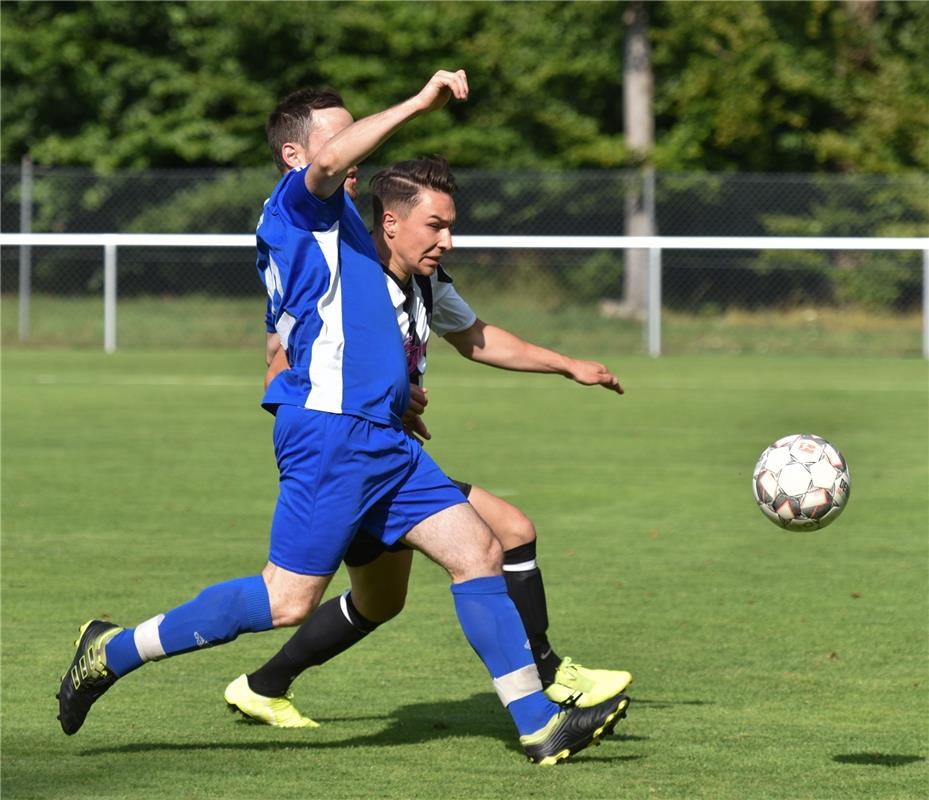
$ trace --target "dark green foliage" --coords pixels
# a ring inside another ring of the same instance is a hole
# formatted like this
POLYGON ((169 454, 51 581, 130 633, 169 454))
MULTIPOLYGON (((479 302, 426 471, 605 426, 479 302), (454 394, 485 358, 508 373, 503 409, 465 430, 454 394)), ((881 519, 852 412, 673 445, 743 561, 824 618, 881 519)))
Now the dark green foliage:
MULTIPOLYGON (((410 124, 380 151, 381 162, 441 151, 457 166, 522 167, 613 167, 631 164, 622 137, 622 47, 624 2, 357 2, 341 3, 174 2, 5 3, 2 20, 3 116, 2 162, 11 163, 27 152, 40 164, 80 164, 98 167, 252 166, 267 163, 262 123, 276 99, 300 85, 332 85, 339 89, 356 115, 370 114, 415 92, 436 68, 466 67, 471 80, 472 100, 410 124)), ((929 66, 923 55, 929 36, 929 3, 891 2, 872 4, 873 16, 854 12, 855 4, 836 2, 752 2, 648 3, 655 75, 656 146, 653 163, 665 170, 815 171, 892 172, 929 167, 929 66)))

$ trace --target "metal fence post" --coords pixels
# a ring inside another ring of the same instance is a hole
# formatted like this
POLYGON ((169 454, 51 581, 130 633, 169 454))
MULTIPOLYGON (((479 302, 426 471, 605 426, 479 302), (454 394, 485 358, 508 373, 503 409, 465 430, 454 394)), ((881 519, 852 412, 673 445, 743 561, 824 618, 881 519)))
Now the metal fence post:
POLYGON ((661 249, 657 247, 649 248, 648 273, 647 319, 647 351, 650 356, 657 357, 661 355, 661 249))
MULTIPOLYGON (((19 288, 18 311, 18 334, 20 342, 25 342, 29 339, 30 325, 31 277, 31 245, 21 245, 19 249, 19 288)), ((20 206, 20 233, 31 233, 33 194, 33 172, 31 160, 28 155, 21 159, 20 206)))
POLYGON ((104 351, 109 354, 114 353, 116 349, 116 310, 117 293, 116 289, 117 275, 117 248, 114 242, 106 242, 104 246, 104 351))
POLYGON ((923 251, 923 355, 924 359, 929 359, 929 249, 923 251))

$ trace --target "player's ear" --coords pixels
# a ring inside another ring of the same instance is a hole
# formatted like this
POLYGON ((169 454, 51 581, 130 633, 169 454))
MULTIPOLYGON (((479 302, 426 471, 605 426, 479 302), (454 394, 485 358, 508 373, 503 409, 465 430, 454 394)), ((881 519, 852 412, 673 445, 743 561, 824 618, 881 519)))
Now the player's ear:
POLYGON ((282 145, 281 153, 283 162, 292 168, 306 166, 303 148, 294 143, 288 142, 282 145))
POLYGON ((392 238, 396 235, 397 223, 397 217, 393 212, 385 210, 382 215, 381 224, 382 222, 382 228, 386 236, 392 238))

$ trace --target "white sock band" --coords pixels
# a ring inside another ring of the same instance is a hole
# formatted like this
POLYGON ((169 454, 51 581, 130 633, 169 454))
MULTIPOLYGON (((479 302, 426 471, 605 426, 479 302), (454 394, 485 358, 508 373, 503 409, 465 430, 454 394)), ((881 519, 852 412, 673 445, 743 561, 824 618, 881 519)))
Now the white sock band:
POLYGON ((349 623, 354 625, 350 614, 348 610, 347 603, 347 598, 350 593, 351 589, 346 589, 340 596, 340 608, 342 613, 345 618, 349 623))
POLYGON ((511 703, 522 698, 543 690, 536 665, 532 663, 524 667, 497 678, 493 679, 493 685, 503 705, 507 706, 511 703))
POLYGON ((529 571, 537 568, 537 563, 535 559, 514 564, 503 564, 503 571, 508 572, 516 572, 529 571))
POLYGON ((134 643, 141 659, 145 662, 160 659, 166 655, 160 640, 159 627, 165 615, 160 614, 136 626, 134 633, 134 643))

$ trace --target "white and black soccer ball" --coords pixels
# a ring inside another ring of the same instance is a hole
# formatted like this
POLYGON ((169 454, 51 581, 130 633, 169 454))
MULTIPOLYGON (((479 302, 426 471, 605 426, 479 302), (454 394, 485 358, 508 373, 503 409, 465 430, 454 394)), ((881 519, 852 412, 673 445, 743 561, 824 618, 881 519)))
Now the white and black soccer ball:
POLYGON ((754 469, 752 483, 755 500, 766 517, 785 529, 807 531, 818 530, 832 523, 844 509, 850 495, 850 477, 847 463, 837 448, 821 437, 811 434, 793 434, 779 439, 763 451, 754 469))

